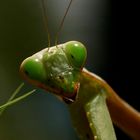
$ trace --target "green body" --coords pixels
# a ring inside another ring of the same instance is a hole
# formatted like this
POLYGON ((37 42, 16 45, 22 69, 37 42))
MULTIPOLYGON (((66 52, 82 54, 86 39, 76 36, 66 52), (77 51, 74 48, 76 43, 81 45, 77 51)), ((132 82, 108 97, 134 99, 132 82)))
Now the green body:
POLYGON ((92 139, 101 140, 116 140, 115 135, 110 116, 107 109, 105 100, 107 95, 104 88, 98 82, 82 72, 83 67, 85 62, 87 53, 84 45, 79 42, 75 41, 71 41, 57 46, 45 49, 24 60, 21 66, 20 70, 25 80, 26 80, 32 84, 60 96, 60 98, 68 104, 71 114, 73 123, 75 128, 79 135, 80 139, 87 140, 94 140, 92 139))

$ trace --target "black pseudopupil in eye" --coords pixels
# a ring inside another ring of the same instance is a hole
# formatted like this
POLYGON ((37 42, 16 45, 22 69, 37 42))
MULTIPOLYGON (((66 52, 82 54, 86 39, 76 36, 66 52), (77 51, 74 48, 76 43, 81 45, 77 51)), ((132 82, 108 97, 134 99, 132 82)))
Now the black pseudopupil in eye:
POLYGON ((26 69, 25 71, 25 74, 28 75, 29 75, 29 73, 26 69))
POLYGON ((71 53, 71 58, 75 59, 74 58, 74 57, 71 53))

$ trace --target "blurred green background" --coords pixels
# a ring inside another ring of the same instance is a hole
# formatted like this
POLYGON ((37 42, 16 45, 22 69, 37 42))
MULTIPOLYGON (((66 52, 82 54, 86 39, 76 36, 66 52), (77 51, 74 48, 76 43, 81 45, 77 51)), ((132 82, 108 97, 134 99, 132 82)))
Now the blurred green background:
MULTIPOLYGON (((42 6, 40 0, 13 0, 15 1, 7 0, 1 1, 0 8, 0 104, 4 104, 14 90, 22 81, 19 72, 20 63, 27 57, 44 48, 47 47, 47 36, 42 15, 42 6)), ((55 140, 59 139, 64 140, 78 140, 78 139, 72 127, 68 110, 65 104, 60 102, 52 95, 38 89, 37 93, 21 102, 9 108, 0 118, 0 140, 55 140)), ((74 0, 59 37, 59 42, 61 43, 73 40, 81 41, 87 46, 88 56, 86 66, 89 70, 93 71, 106 77, 106 73, 102 73, 106 68, 108 66, 109 54, 108 48, 110 39, 111 21, 111 4, 109 0, 74 0)), ((45 6, 47 10, 48 22, 52 40, 52 46, 54 43, 54 38, 63 15, 69 2, 68 0, 47 0, 45 6)), ((33 88, 27 84, 22 92, 23 93, 33 88)))

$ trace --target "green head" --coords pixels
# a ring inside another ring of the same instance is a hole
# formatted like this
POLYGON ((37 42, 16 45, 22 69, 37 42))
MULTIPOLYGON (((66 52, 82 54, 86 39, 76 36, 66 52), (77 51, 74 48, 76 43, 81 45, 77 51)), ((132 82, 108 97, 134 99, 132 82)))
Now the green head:
POLYGON ((87 53, 85 48, 84 45, 79 42, 75 41, 71 41, 60 45, 58 45, 58 47, 55 46, 48 49, 48 48, 41 51, 24 60, 21 65, 20 70, 21 74, 22 74, 24 79, 28 81, 30 83, 36 86, 44 89, 50 92, 52 92, 62 97, 63 99, 68 100, 75 100, 79 87, 79 75, 84 65, 86 58, 87 53))

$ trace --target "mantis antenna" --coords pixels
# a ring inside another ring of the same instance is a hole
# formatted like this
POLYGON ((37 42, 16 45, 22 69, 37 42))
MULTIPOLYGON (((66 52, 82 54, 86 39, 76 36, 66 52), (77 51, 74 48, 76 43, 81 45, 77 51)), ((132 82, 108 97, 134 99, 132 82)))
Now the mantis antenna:
POLYGON ((58 37, 62 28, 67 15, 71 5, 73 1, 74 0, 70 0, 68 7, 67 6, 66 11, 59 26, 58 30, 56 34, 55 43, 56 48, 57 47, 58 41, 58 37))
POLYGON ((48 44, 48 49, 51 45, 50 34, 48 26, 48 19, 46 13, 45 3, 44 0, 41 0, 41 2, 43 10, 42 9, 43 16, 43 20, 45 24, 45 27, 47 32, 48 44))

